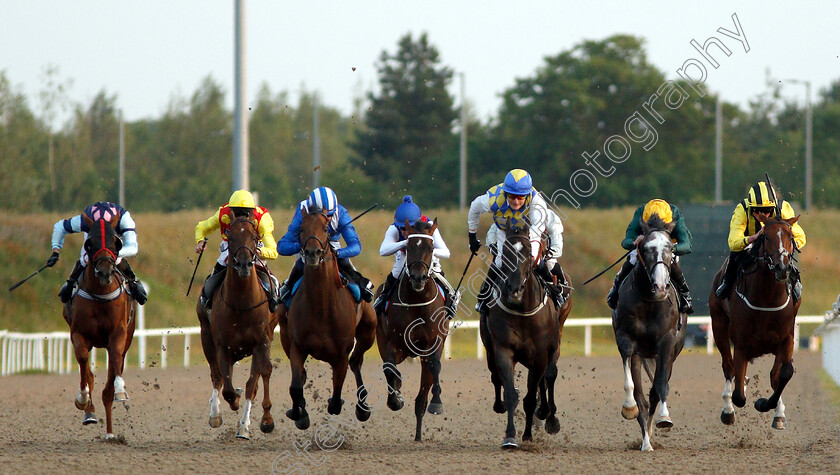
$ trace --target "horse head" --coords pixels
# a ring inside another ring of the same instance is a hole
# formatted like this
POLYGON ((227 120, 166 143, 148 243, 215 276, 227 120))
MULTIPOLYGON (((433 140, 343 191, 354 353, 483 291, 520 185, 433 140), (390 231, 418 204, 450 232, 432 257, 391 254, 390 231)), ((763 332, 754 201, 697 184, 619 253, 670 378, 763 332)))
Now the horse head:
POLYGON ((504 289, 510 302, 517 304, 521 302, 526 287, 526 283, 532 272, 533 263, 531 257, 530 229, 527 223, 517 227, 511 226, 511 221, 509 217, 506 224, 506 238, 502 252, 502 272, 505 277, 505 285, 504 289))
POLYGON ((102 286, 109 284, 116 268, 116 262, 122 243, 115 231, 120 219, 120 214, 115 214, 110 220, 100 219, 94 221, 86 215, 82 215, 88 229, 88 237, 84 244, 84 248, 88 255, 95 274, 102 286))
POLYGON ((409 225, 408 220, 405 221, 407 235, 406 248, 406 268, 409 280, 414 291, 419 292, 423 291, 427 284, 431 273, 431 266, 434 249, 434 233, 437 229, 437 218, 431 222, 417 221, 414 226, 409 225))
POLYGON ((315 267, 324 262, 328 254, 331 250, 328 227, 329 219, 321 208, 310 208, 302 211, 302 220, 299 237, 301 250, 301 254, 306 265, 311 267, 315 267))
POLYGON ((231 224, 227 232, 229 254, 228 255, 228 262, 242 279, 248 278, 259 256, 257 250, 259 239, 256 223, 247 217, 238 217, 231 224))
POLYGON ((653 214, 647 222, 641 221, 641 226, 644 238, 637 244, 638 261, 645 271, 651 283, 653 299, 657 301, 665 300, 668 296, 670 285, 670 268, 673 257, 674 246, 670 234, 675 226, 676 222, 665 223, 657 214, 653 214))
POLYGON ((798 220, 799 216, 787 219, 770 218, 758 213, 758 219, 763 225, 754 247, 757 248, 757 260, 765 265, 769 270, 774 272, 776 281, 784 281, 788 279, 792 266, 791 262, 795 248, 792 227, 798 220))

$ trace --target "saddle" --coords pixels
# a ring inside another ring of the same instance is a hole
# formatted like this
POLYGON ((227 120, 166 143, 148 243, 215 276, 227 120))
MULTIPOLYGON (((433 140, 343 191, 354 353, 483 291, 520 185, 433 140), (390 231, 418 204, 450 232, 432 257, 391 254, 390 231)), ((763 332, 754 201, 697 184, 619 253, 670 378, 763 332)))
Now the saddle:
MULTIPOLYGON (((361 303, 361 290, 358 284, 350 280, 341 272, 339 272, 341 279, 342 285, 349 290, 356 304, 361 303)), ((288 308, 290 308, 291 301, 298 290, 303 279, 302 277, 296 281, 283 304, 288 308)))

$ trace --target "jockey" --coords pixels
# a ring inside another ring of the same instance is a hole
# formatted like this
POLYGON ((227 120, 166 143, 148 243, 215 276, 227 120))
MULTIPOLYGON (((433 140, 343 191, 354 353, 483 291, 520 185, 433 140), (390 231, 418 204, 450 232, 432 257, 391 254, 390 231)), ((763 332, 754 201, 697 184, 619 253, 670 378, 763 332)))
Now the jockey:
POLYGON ((671 234, 675 243, 673 259, 670 265, 670 277, 679 294, 679 312, 689 314, 694 312, 690 290, 682 270, 679 265, 678 257, 692 252, 692 236, 685 223, 684 217, 677 207, 661 199, 653 199, 638 208, 627 228, 625 236, 621 243, 623 248, 631 251, 628 257, 615 277, 613 285, 607 297, 608 306, 612 309, 616 309, 618 300, 618 290, 623 280, 630 274, 638 259, 636 247, 643 236, 641 221, 647 222, 655 213, 665 224, 676 222, 671 234))
MULTIPOLYGON (((135 222, 128 211, 116 204, 109 202, 97 202, 87 207, 82 214, 55 222, 52 237, 52 253, 47 262, 47 266, 51 267, 55 265, 59 258, 59 251, 64 247, 65 235, 84 231, 84 240, 87 240, 88 227, 84 220, 83 215, 95 221, 101 219, 110 220, 114 216, 118 214, 120 218, 115 230, 122 240, 122 246, 119 251, 116 262, 118 271, 125 277, 129 293, 142 306, 147 300, 147 295, 145 289, 131 268, 126 258, 135 256, 138 251, 137 235, 135 222)), ((58 294, 62 302, 67 303, 72 296, 78 280, 88 263, 88 255, 83 245, 80 258, 75 264, 68 279, 58 294)))
MULTIPOLYGON (((349 259, 361 253, 361 244, 348 212, 343 206, 338 203, 335 193, 329 187, 320 187, 313 190, 307 199, 300 202, 286 233, 281 239, 278 245, 278 251, 280 255, 289 256, 298 254, 302 251, 299 237, 302 220, 302 210, 308 210, 321 209, 329 219, 328 230, 330 244, 335 251, 339 268, 351 281, 359 285, 362 298, 369 303, 373 297, 373 286, 370 281, 357 271, 349 259), (347 246, 342 248, 339 241, 343 237, 347 246)), ((288 277, 280 289, 280 301, 285 301, 295 284, 303 274, 304 266, 303 260, 299 256, 292 268, 288 277)))
MULTIPOLYGON (((731 285, 735 280, 737 271, 746 254, 745 250, 751 247, 763 225, 756 219, 759 213, 771 218, 776 217, 776 204, 780 202, 781 219, 789 219, 795 217, 795 212, 789 203, 781 198, 781 194, 763 181, 759 181, 749 189, 747 198, 738 204, 734 209, 730 224, 728 243, 731 252, 727 262, 722 281, 714 293, 718 298, 725 299, 729 296, 731 285)), ((789 279, 794 301, 798 301, 801 296, 801 285, 799 271, 793 264, 789 279)), ((801 249, 806 244, 806 237, 804 231, 797 221, 792 227, 795 249, 801 249)))
POLYGON ((502 264, 502 251, 506 238, 506 225, 509 218, 512 226, 517 226, 525 223, 529 224, 532 257, 540 262, 536 268, 537 272, 547 284, 553 298, 561 305, 562 297, 560 289, 556 286, 552 285, 556 276, 561 284, 565 283, 562 270, 556 259, 562 254, 562 222, 548 207, 541 195, 534 189, 531 176, 524 169, 514 169, 507 174, 503 182, 490 188, 487 192, 479 196, 471 203, 468 218, 469 245, 471 253, 476 253, 481 244, 476 235, 478 229, 480 214, 485 213, 492 213, 494 222, 488 235, 488 241, 491 252, 494 256, 493 264, 479 294, 478 307, 482 313, 486 308, 486 299, 490 296, 489 287, 498 277, 502 264), (539 256, 542 234, 547 229, 552 243, 549 257, 539 256), (496 242, 489 242, 494 237, 496 242))
MULTIPOLYGON (((410 194, 403 197, 403 202, 397 209, 394 216, 394 223, 388 227, 380 248, 380 256, 387 256, 394 255, 395 263, 384 284, 380 295, 374 304, 374 309, 379 313, 384 313, 385 307, 406 264, 406 250, 407 237, 405 222, 412 226, 419 221, 428 222, 428 218, 422 214, 420 208, 414 203, 410 194)), ((432 275, 445 291, 446 305, 450 310, 456 308, 458 298, 441 270, 440 259, 450 258, 450 252, 443 239, 438 228, 433 233, 434 248, 430 271, 432 275)))
POLYGON ((207 277, 199 300, 206 309, 211 309, 213 294, 224 279, 229 251, 227 233, 232 221, 239 217, 246 217, 256 222, 260 243, 257 249, 260 258, 258 270, 264 270, 269 282, 267 294, 269 309, 272 313, 276 310, 277 303, 276 282, 262 259, 275 260, 278 256, 275 240, 273 236, 274 223, 267 209, 256 205, 254 197, 250 192, 241 189, 234 192, 227 203, 219 208, 212 216, 196 225, 195 230, 196 253, 200 253, 206 248, 206 237, 218 229, 221 233, 222 240, 219 247, 220 253, 211 275, 207 277))

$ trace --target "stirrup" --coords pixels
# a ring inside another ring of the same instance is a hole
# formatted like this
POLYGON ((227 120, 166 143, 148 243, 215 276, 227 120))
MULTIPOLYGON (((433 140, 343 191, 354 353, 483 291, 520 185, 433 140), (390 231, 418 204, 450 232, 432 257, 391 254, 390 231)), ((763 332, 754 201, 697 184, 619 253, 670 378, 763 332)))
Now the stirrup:
POLYGON ((144 305, 148 298, 144 287, 139 280, 129 282, 129 287, 130 293, 139 305, 144 305))
POLYGON ((288 284, 288 280, 287 280, 283 282, 283 283, 278 289, 278 299, 281 301, 285 301, 288 297, 290 293, 291 290, 289 285, 288 284))
POLYGON ((62 303, 67 303, 72 299, 73 295, 76 285, 75 281, 67 280, 63 285, 59 291, 58 295, 62 303))

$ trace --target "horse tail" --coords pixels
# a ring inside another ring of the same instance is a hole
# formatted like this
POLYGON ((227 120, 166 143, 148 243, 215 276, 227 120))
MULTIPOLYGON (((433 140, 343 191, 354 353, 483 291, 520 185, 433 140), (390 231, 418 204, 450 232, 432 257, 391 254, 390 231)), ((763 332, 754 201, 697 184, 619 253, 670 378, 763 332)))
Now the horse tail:
POLYGON ((652 382, 654 381, 655 363, 655 358, 646 358, 642 360, 645 371, 647 374, 650 381, 652 382))

